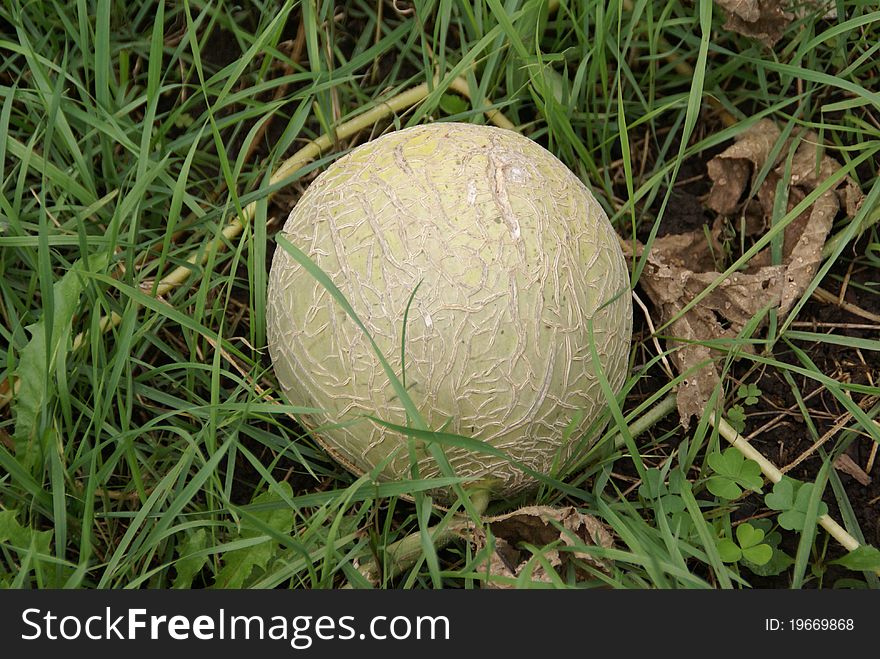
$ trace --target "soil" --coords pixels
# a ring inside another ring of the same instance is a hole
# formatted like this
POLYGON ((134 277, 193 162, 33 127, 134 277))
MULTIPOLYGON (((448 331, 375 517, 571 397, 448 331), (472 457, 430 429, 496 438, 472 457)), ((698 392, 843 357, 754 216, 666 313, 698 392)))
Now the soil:
MULTIPOLYGON (((780 423, 761 432, 751 442, 766 456, 783 469, 813 445, 817 438, 811 435, 805 419, 797 410, 797 402, 792 388, 776 369, 761 373, 757 383, 762 392, 759 403, 747 418, 745 434, 749 434, 783 411, 788 412, 780 423)), ((838 381, 874 387, 880 386, 880 352, 855 349, 823 343, 795 342, 823 373, 838 381)), ((863 484, 847 473, 836 471, 866 542, 878 546, 880 541, 880 471, 875 465, 868 477, 872 477, 868 484, 863 484)), ((820 438, 847 412, 844 406, 817 381, 794 377, 803 398, 815 394, 806 405, 820 438)), ((878 330, 847 328, 847 324, 865 325, 871 323, 837 306, 812 299, 798 316, 803 321, 833 324, 835 334, 877 340, 878 330)), ((880 315, 880 295, 860 293, 854 284, 876 285, 876 269, 857 268, 852 271, 844 299, 866 311, 880 315)), ((864 470, 869 463, 874 442, 871 438, 859 435, 847 442, 840 441, 843 431, 837 431, 824 445, 825 452, 834 455, 843 452, 864 470)), ((822 455, 817 451, 787 473, 792 477, 807 482, 815 481, 823 460, 822 455)), ((820 285, 836 295, 840 292, 840 278, 844 276, 848 265, 841 260, 820 285)), ((824 498, 831 516, 840 522, 842 516, 830 484, 826 488, 824 498)), ((859 575, 830 565, 825 579, 847 578, 859 575)), ((780 361, 801 365, 794 351, 781 349, 774 354, 780 361)), ((828 546, 825 562, 843 555, 845 551, 832 541, 828 546)), ((870 401, 871 397, 854 393, 851 398, 858 404, 870 401)), ((792 555, 796 550, 794 534, 785 534, 791 546, 786 547, 792 555)), ((772 581, 752 583, 769 587, 783 585, 772 581)), ((830 327, 818 326, 808 331, 821 332, 832 331, 830 327)), ((855 248, 856 253, 864 253, 864 241, 855 248)))
MULTIPOLYGON (((733 366, 730 376, 738 383, 757 384, 761 391, 757 404, 748 406, 744 434, 765 457, 784 470, 840 420, 847 410, 820 382, 795 374, 794 380, 816 430, 815 436, 799 409, 793 388, 777 368, 756 368, 753 361, 744 359, 733 366)), ((684 162, 679 180, 688 181, 672 192, 657 235, 688 232, 712 224, 714 213, 704 208, 701 199, 711 187, 704 167, 713 154, 704 154, 684 162)), ((839 381, 880 388, 880 352, 856 349, 824 343, 799 341, 794 344, 824 374, 839 381)), ((848 273, 845 301, 873 314, 880 315, 880 289, 876 267, 850 257, 841 257, 819 285, 837 296, 848 273)), ((868 329, 872 322, 835 305, 812 298, 798 314, 799 329, 876 340, 880 326, 868 329)), ((880 469, 874 466, 865 485, 847 473, 836 471, 866 542, 879 545, 880 535, 880 469)), ((821 532, 816 546, 824 549, 824 555, 811 557, 811 566, 818 568, 806 586, 832 585, 839 579, 857 578, 861 575, 827 563, 846 552, 821 532)), ((844 453, 865 471, 870 462, 873 439, 859 435, 845 442, 840 439, 844 431, 833 432, 822 448, 827 456, 844 453)), ((803 482, 814 482, 824 459, 821 450, 816 450, 786 474, 803 482)), ((736 502, 735 522, 768 515, 761 495, 749 495, 736 502)), ((638 393, 630 397, 627 407, 633 407, 669 380, 657 366, 641 381, 638 393)), ((745 572, 753 587, 788 588, 790 576, 786 571, 775 577, 759 577, 745 572)), ((801 366, 796 351, 780 340, 775 346, 772 357, 785 363, 801 366)), ((683 436, 675 413, 653 429, 653 436, 683 436)), ((781 548, 794 557, 801 535, 783 530, 781 548)), ((833 519, 843 520, 830 483, 823 496, 833 519)), ((650 334, 642 314, 636 311, 634 341, 645 341, 650 334)), ((868 238, 862 239, 845 252, 850 255, 864 255, 868 238)), ((872 397, 853 393, 854 402, 871 404, 872 397)), ((657 199, 647 214, 652 219, 659 211, 661 199, 657 199)), ((649 237, 650 221, 639 232, 640 241, 649 237)), ((620 473, 626 480, 635 476, 624 466, 620 473)), ((650 306, 646 294, 640 297, 650 306)))

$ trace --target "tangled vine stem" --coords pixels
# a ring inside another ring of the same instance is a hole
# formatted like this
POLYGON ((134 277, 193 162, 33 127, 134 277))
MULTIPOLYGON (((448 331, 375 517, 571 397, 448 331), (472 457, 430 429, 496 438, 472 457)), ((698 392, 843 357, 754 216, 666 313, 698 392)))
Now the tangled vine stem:
MULTIPOLYGON (((333 145, 334 141, 348 138, 393 113, 410 108, 426 98, 439 81, 436 77, 433 85, 422 83, 374 107, 351 120, 340 125, 333 134, 324 134, 298 151, 275 171, 270 179, 270 186, 279 183, 316 158, 333 145)), ((246 206, 241 215, 233 217, 219 236, 210 242, 206 248, 194 250, 186 260, 190 265, 179 266, 167 275, 156 285, 144 286, 151 295, 158 297, 164 295, 188 280, 195 270, 195 266, 204 264, 212 254, 223 249, 227 243, 240 235, 246 225, 251 222, 256 212, 257 200, 246 206)), ((497 126, 516 131, 516 126, 498 110, 486 109, 485 113, 488 119, 497 126)), ((447 88, 470 100, 470 91, 466 80, 460 76, 455 78, 449 84, 447 88)), ((100 319, 99 326, 102 333, 118 326, 123 318, 117 312, 112 313, 100 319)), ((718 110, 723 122, 727 125, 735 124, 735 120, 714 97, 709 97, 709 103, 718 110)), ((675 61, 676 69, 685 76, 693 75, 693 69, 686 61, 675 61)), ((77 350, 84 342, 86 333, 80 333, 74 339, 72 349, 77 350)), ((549 0, 547 13, 555 13, 559 7, 559 0, 549 0)), ((9 402, 12 394, 0 394, 0 409, 9 402)), ((633 11, 632 0, 624 0, 624 8, 633 11)))
MULTIPOLYGON (((634 438, 643 433, 668 415, 676 408, 676 395, 674 392, 669 394, 641 416, 628 425, 629 435, 634 438)), ((615 448, 622 448, 625 444, 625 440, 622 433, 617 433, 612 440, 615 448)))
MULTIPOLYGON (((719 414, 709 416, 710 422, 726 440, 746 458, 755 461, 759 465, 764 476, 774 484, 782 480, 784 474, 746 439, 739 433, 719 414)), ((670 394, 659 402, 651 409, 629 426, 630 431, 633 437, 643 432, 675 409, 676 403, 675 394, 670 394)), ((824 529, 848 551, 853 551, 859 547, 860 543, 829 515, 825 514, 817 518, 818 524, 824 529)), ((615 448, 623 445, 623 437, 618 434, 614 440, 615 448)))

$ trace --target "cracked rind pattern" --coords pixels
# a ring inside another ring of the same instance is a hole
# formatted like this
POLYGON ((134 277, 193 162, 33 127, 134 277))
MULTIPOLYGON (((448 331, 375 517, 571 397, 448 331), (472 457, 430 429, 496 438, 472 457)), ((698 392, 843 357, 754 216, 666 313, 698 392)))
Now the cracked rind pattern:
MULTIPOLYGON (((591 360, 589 320, 604 373, 617 392, 627 372, 632 323, 628 270, 612 226, 592 194, 558 159, 536 143, 512 131, 466 124, 437 123, 391 133, 359 147, 334 163, 311 184, 283 226, 283 235, 311 257, 343 293, 399 375, 401 334, 407 302, 421 280, 408 316, 405 347, 407 389, 430 428, 476 437, 543 474, 570 458, 575 446, 585 447, 581 434, 607 405, 591 360), (569 427, 579 410, 584 414, 572 433, 569 427)), ((269 280, 267 326, 270 355, 285 396, 293 404, 323 408, 328 416, 306 418, 312 428, 369 414, 403 426, 407 418, 367 338, 320 283, 279 246, 275 252, 269 280)), ((412 474, 407 438, 362 418, 356 422, 321 430, 315 435, 332 456, 357 474, 367 471, 394 455, 380 472, 380 479, 402 479, 412 474)), ((535 485, 535 480, 503 459, 446 446, 445 453, 458 475, 488 477, 498 483, 492 495, 503 498, 535 485)), ((422 443, 416 442, 417 473, 423 478, 441 474, 422 443)))

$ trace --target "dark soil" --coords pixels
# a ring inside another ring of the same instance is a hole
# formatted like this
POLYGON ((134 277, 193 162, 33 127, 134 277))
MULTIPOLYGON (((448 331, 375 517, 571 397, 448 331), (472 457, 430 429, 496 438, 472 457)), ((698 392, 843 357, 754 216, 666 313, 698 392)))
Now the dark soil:
MULTIPOLYGON (((745 436, 782 413, 786 414, 777 424, 762 431, 751 442, 766 456, 782 469, 810 448, 817 438, 811 435, 807 423, 799 411, 793 389, 776 369, 753 375, 748 381, 756 381, 762 392, 758 405, 750 409, 745 436)), ((854 349, 822 343, 795 343, 823 373, 838 381, 874 387, 880 386, 880 352, 854 349)), ((845 472, 836 471, 866 542, 877 546, 880 542, 880 480, 875 465, 870 474, 871 480, 866 486, 845 472)), ((840 335, 877 339, 879 330, 847 328, 848 323, 864 325, 871 323, 836 306, 812 299, 798 316, 802 321, 834 324, 807 329, 818 333, 832 331, 840 335)), ((807 408, 820 438, 847 412, 844 406, 818 382, 795 375, 795 381, 803 398, 816 394, 807 401, 807 408)), ((869 463, 873 442, 872 438, 859 435, 848 441, 841 441, 842 431, 837 431, 823 446, 824 452, 834 456, 845 453, 864 470, 869 463)), ((855 267, 844 300, 872 313, 880 315, 880 295, 860 293, 854 284, 876 285, 877 270, 855 267)), ((807 482, 815 481, 824 457, 817 451, 787 473, 792 477, 807 482)), ((840 290, 840 280, 849 265, 842 261, 836 265, 822 283, 822 287, 837 295, 840 290)), ((831 516, 841 523, 842 516, 830 484, 823 495, 831 516)), ((783 362, 801 365, 793 350, 786 350, 784 344, 777 344, 776 358, 783 362)), ((825 580, 857 576, 853 573, 830 565, 825 580)), ((796 550, 797 535, 783 533, 783 545, 792 555, 796 550)), ((824 560, 832 560, 846 552, 832 541, 824 560)), ((769 587, 783 586, 779 579, 752 579, 754 585, 769 587)), ((851 398, 857 403, 870 402, 870 396, 854 393, 851 398)), ((855 253, 864 253, 864 244, 856 246, 855 253)))
MULTIPOLYGON (((800 412, 794 390, 778 368, 757 368, 752 360, 744 359, 733 367, 731 375, 736 383, 757 384, 761 391, 758 403, 747 407, 746 427, 743 433, 761 453, 783 470, 806 451, 847 412, 844 406, 817 381, 795 374, 794 380, 818 435, 812 435, 808 423, 800 412)), ((705 163, 715 154, 704 154, 683 164, 680 180, 688 181, 671 192, 657 235, 689 232, 712 224, 714 213, 705 209, 700 199, 708 192, 711 183, 705 173, 705 163)), ((838 381, 875 387, 880 396, 880 352, 854 349, 823 343, 797 341, 796 345, 822 373, 838 381)), ((821 283, 821 287, 837 296, 848 270, 850 277, 844 300, 872 314, 880 314, 880 285, 876 267, 842 256, 821 283)), ((876 340, 880 329, 851 328, 847 325, 872 325, 871 321, 853 314, 836 305, 812 298, 798 314, 799 329, 818 333, 825 332, 876 340)), ((870 475, 874 478, 865 486, 847 473, 836 471, 866 542, 880 545, 880 472, 875 465, 870 475)), ((805 482, 815 481, 825 456, 845 453, 863 469, 867 469, 874 443, 871 438, 859 435, 842 442, 843 430, 833 433, 822 447, 789 471, 787 475, 805 482)), ((825 550, 824 554, 811 557, 811 566, 821 566, 807 586, 829 586, 839 579, 861 576, 836 566, 824 565, 845 551, 820 530, 816 547, 825 550)), ((660 388, 669 378, 656 366, 640 383, 638 391, 628 400, 628 407, 634 406, 660 388)), ((735 521, 768 515, 762 496, 751 494, 736 502, 735 521)), ((678 424, 677 414, 673 413, 651 431, 654 438, 668 433, 674 445, 685 431, 678 424)), ((775 588, 788 587, 790 576, 787 572, 775 577, 758 577, 745 571, 748 581, 755 587, 775 588)), ((772 357, 782 362, 802 366, 795 351, 783 341, 777 341, 772 357)), ((650 334, 642 314, 636 309, 633 341, 644 342, 650 334)), ((842 517, 830 483, 823 494, 831 516, 840 522, 842 517)), ((795 556, 800 535, 783 530, 782 549, 795 556)), ((863 239, 845 254, 865 254, 867 239, 863 239)), ((663 199, 657 199, 646 215, 656 217, 663 199)), ((647 220, 637 236, 643 241, 647 238, 651 227, 647 220)), ((621 463, 621 476, 627 480, 637 475, 621 463)), ((871 402, 869 397, 854 393, 851 398, 857 403, 871 402)), ((650 306, 647 296, 642 293, 641 298, 650 306)))

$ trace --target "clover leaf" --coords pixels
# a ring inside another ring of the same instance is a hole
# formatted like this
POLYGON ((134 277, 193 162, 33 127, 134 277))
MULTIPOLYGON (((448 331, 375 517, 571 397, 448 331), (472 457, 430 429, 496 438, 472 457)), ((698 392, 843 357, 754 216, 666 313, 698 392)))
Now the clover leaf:
POLYGON ((772 556, 766 563, 758 564, 745 559, 740 562, 752 572, 759 576, 776 576, 784 572, 795 562, 793 558, 779 547, 783 536, 777 531, 772 530, 774 525, 770 519, 757 519, 750 522, 753 526, 762 530, 766 534, 762 542, 772 548, 772 556))
POLYGON ((659 501, 664 514, 668 520, 671 531, 678 537, 687 538, 694 529, 692 520, 686 509, 686 505, 683 498, 676 494, 667 494, 660 497, 659 501))
POLYGON ((745 422, 746 418, 744 408, 740 405, 736 404, 728 409, 728 418, 731 425, 738 433, 742 433, 745 429, 745 422))
MULTIPOLYGON (((771 509, 781 511, 778 520, 781 527, 788 530, 799 531, 804 530, 809 503, 815 483, 803 483, 786 477, 774 485, 773 491, 765 496, 765 504, 771 509)), ((820 500, 817 513, 818 517, 828 513, 828 506, 820 500)))
POLYGON ((736 538, 739 545, 742 549, 744 558, 758 565, 762 565, 769 561, 772 556, 772 548, 768 545, 762 542, 765 537, 765 532, 761 529, 755 527, 748 523, 743 523, 736 527, 736 538))
POLYGON ((758 402, 758 398, 762 393, 761 389, 756 384, 752 383, 747 385, 740 385, 737 391, 737 395, 740 399, 744 399, 744 405, 753 405, 758 402))
POLYGON ((739 561, 742 557, 742 551, 738 545, 732 540, 726 537, 717 541, 717 547, 721 561, 728 563, 734 563, 739 561))
POLYGON ((784 478, 775 484, 772 491, 765 496, 765 503, 769 508, 779 511, 783 511, 791 509, 794 504, 795 485, 801 485, 789 477, 782 477, 784 478))
POLYGON ((638 491, 643 498, 655 501, 657 514, 667 519, 671 530, 679 537, 688 537, 693 528, 690 516, 686 509, 686 505, 681 496, 677 493, 680 489, 680 472, 674 471, 669 474, 669 486, 664 482, 663 473, 658 468, 647 469, 638 491))
POLYGON ((763 542, 766 533, 762 530, 748 523, 743 523, 736 527, 736 541, 726 537, 719 540, 717 544, 720 556, 724 562, 737 562, 743 559, 758 566, 768 563, 773 555, 773 548, 763 542))
POLYGON ((724 499, 734 500, 742 494, 743 489, 747 489, 760 492, 763 484, 760 466, 752 460, 746 460, 742 454, 732 447, 727 449, 722 453, 713 453, 708 456, 708 464, 717 474, 708 478, 707 487, 711 493, 724 499))

